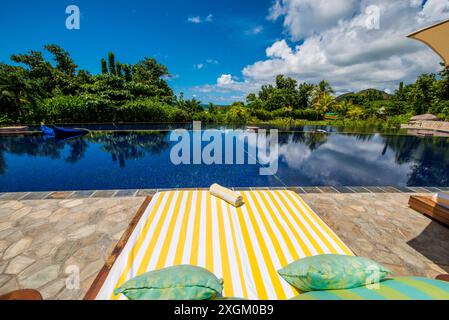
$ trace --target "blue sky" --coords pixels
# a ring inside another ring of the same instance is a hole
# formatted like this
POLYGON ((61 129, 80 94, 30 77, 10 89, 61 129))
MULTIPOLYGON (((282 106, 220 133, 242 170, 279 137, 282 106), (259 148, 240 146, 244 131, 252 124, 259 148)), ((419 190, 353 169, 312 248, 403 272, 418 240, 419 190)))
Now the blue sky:
POLYGON ((40 50, 46 43, 56 43, 68 50, 79 66, 94 73, 100 72, 100 59, 112 50, 119 61, 135 63, 144 56, 154 57, 167 66, 176 79, 171 80, 171 84, 177 92, 184 91, 191 96, 189 88, 213 82, 222 74, 238 74, 244 66, 264 56, 265 48, 277 39, 282 30, 281 24, 267 23, 265 18, 271 2, 267 0, 235 1, 231 0, 209 1, 176 0, 166 1, 139 1, 135 0, 119 1, 98 1, 74 0, 70 2, 58 0, 38 1, 3 1, 0 5, 0 37, 2 45, 0 51, 0 61, 8 63, 10 54, 25 52, 31 49, 40 50), (81 10, 81 30, 67 30, 65 26, 65 10, 68 4, 76 4, 81 10), (191 23, 188 19, 200 17, 202 23, 191 23))
POLYGON ((322 79, 328 79, 338 92, 356 91, 370 86, 391 92, 400 81, 411 82, 421 73, 439 71, 438 58, 423 45, 405 38, 406 33, 449 17, 449 0, 397 0, 230 0, 210 1, 190 0, 153 1, 81 0, 64 1, 58 0, 20 1, 3 1, 0 5, 0 62, 9 62, 10 54, 42 49, 45 44, 56 43, 68 50, 79 66, 93 73, 100 72, 100 59, 112 51, 120 62, 134 63, 145 56, 154 57, 167 66, 174 77, 169 83, 177 93, 184 92, 187 97, 196 97, 204 102, 227 103, 244 98, 248 92, 255 91, 261 84, 270 83, 279 72, 288 75, 300 81, 317 82, 322 79), (66 30, 66 6, 76 4, 81 9, 81 30, 66 30), (367 27, 365 22, 370 18, 372 6, 378 9, 379 26, 374 28, 367 27))

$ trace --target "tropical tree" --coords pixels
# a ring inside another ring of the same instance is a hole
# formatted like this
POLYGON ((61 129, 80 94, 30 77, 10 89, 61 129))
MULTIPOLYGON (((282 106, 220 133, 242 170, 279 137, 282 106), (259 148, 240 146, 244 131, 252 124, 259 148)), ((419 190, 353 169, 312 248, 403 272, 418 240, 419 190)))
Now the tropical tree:
POLYGON ((109 73, 112 75, 116 75, 116 68, 115 57, 114 53, 110 52, 108 55, 109 65, 109 73))
POLYGON ((336 109, 337 103, 335 97, 334 97, 329 93, 325 92, 320 95, 316 97, 315 98, 313 102, 313 106, 312 106, 315 111, 320 114, 324 114, 330 111, 335 111, 336 109))
POLYGON ((109 70, 108 72, 108 68, 106 60, 103 57, 101 60, 101 64, 102 74, 104 75, 108 74, 109 70))

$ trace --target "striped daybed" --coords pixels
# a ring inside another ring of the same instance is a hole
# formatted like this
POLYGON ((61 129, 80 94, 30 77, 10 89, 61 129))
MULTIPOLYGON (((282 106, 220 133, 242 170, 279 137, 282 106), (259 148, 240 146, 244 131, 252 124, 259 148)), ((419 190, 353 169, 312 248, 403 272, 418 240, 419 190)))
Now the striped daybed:
POLYGON ((245 298, 255 300, 290 299, 299 293, 278 275, 277 270, 300 258, 321 254, 333 254, 354 255, 351 251, 296 193, 284 190, 272 191, 258 191, 238 192, 244 197, 245 205, 240 208, 236 208, 213 196, 207 191, 177 191, 161 192, 147 199, 88 292, 85 299, 109 300, 126 299, 123 295, 117 296, 112 292, 128 280, 146 272, 170 266, 185 264, 200 266, 205 268, 224 280, 224 296, 245 298))

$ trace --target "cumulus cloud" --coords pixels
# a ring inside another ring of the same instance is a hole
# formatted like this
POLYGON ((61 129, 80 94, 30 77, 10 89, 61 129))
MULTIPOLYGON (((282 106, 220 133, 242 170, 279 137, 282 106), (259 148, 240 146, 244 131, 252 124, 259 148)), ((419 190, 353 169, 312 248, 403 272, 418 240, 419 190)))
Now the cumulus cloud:
POLYGON ((231 75, 229 74, 222 74, 217 80, 217 84, 219 87, 223 87, 228 86, 234 83, 234 80, 233 80, 231 75))
POLYGON ((269 10, 268 20, 283 20, 285 38, 275 42, 266 49, 266 58, 242 68, 243 80, 238 81, 232 78, 222 78, 214 85, 207 85, 207 89, 218 88, 243 92, 256 92, 260 85, 272 82, 276 75, 284 74, 300 81, 316 83, 324 79, 328 80, 338 93, 362 90, 368 88, 375 88, 392 92, 396 89, 400 80, 408 83, 413 82, 422 73, 436 72, 440 70, 440 58, 422 43, 406 38, 408 34, 419 29, 449 18, 449 0, 429 0, 423 4, 423 0, 404 0, 398 1, 381 0, 277 0, 269 10))
POLYGON ((283 24, 293 38, 293 39, 298 40, 305 36, 309 36, 322 31, 336 24, 343 19, 350 18, 354 13, 359 1, 355 0, 277 0, 270 10, 268 17, 269 20, 276 20, 281 17, 285 18, 283 24))
POLYGON ((284 17, 284 24, 288 33, 294 38, 306 35, 301 45, 288 45, 286 40, 277 41, 266 50, 267 59, 248 66, 242 71, 245 78, 258 82, 266 81, 282 73, 303 81, 316 82, 326 78, 341 92, 352 91, 373 87, 384 90, 394 88, 399 81, 412 81, 421 73, 439 71, 439 58, 423 45, 406 38, 407 33, 449 17, 449 0, 430 0, 423 6, 415 0, 396 1, 380 0, 344 1, 347 5, 335 12, 334 1, 285 0, 275 2, 270 12, 270 19, 284 17), (311 21, 304 17, 308 9, 308 16, 321 15, 318 19, 323 22, 317 24, 315 20, 311 21), (294 16, 296 23, 291 22, 294 16), (308 32, 304 31, 305 25, 308 32))

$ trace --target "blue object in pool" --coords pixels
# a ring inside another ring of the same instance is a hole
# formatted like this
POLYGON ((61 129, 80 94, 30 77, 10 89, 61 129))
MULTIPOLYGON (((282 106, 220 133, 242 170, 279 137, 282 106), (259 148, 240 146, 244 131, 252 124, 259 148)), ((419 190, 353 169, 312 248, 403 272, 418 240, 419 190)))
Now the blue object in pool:
POLYGON ((89 130, 85 129, 81 129, 75 128, 76 129, 53 126, 53 130, 56 136, 60 137, 64 137, 77 136, 84 135, 89 133, 89 130))
POLYGON ((51 128, 44 125, 41 125, 41 132, 45 135, 50 136, 54 136, 55 134, 54 130, 51 128))

